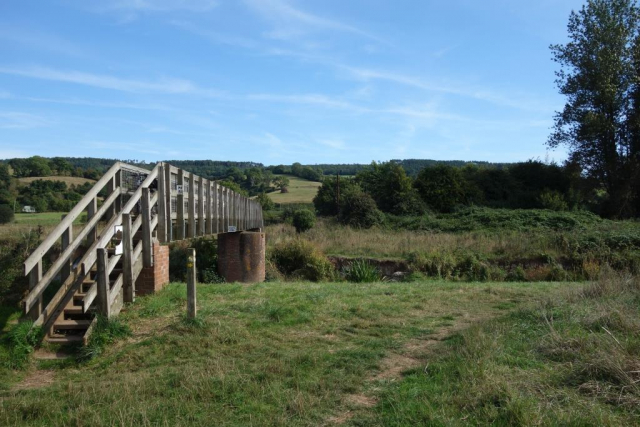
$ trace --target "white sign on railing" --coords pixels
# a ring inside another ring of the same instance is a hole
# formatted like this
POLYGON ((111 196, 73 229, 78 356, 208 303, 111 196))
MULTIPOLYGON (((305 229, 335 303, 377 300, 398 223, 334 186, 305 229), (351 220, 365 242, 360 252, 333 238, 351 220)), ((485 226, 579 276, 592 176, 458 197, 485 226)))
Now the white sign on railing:
POLYGON ((230 225, 229 227, 228 225, 228 232, 237 232, 237 227, 235 226, 230 225))
POLYGON ((114 234, 112 240, 114 244, 115 248, 115 255, 122 255, 123 253, 123 226, 121 225, 117 225, 115 226, 114 227, 114 234))

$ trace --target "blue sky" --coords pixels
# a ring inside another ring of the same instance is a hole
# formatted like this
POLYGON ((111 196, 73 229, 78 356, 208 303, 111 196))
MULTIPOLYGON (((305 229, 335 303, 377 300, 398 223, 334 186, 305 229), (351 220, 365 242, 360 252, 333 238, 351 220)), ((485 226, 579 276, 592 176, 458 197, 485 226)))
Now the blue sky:
POLYGON ((563 150, 547 152, 545 145, 555 112, 564 104, 554 85, 554 69, 548 45, 566 41, 566 24, 570 11, 583 5, 579 0, 411 0, 189 0, 21 1, 5 0, 0 3, 0 158, 31 156, 87 156, 145 160, 178 159, 252 160, 267 164, 314 163, 365 163, 400 158, 458 159, 509 162, 534 158, 564 160, 563 150))

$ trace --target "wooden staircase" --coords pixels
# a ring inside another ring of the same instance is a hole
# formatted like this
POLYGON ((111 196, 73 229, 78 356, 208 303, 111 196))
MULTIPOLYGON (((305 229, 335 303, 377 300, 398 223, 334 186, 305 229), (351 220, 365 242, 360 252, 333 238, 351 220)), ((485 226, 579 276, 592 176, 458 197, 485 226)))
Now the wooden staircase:
POLYGON ((24 262, 24 272, 30 283, 30 291, 23 301, 25 313, 34 320, 34 325, 43 327, 46 341, 59 344, 86 343, 99 315, 109 318, 119 312, 125 304, 135 300, 135 283, 143 268, 153 266, 153 240, 165 243, 175 240, 213 234, 263 228, 262 211, 258 202, 247 198, 212 181, 204 179, 165 163, 158 163, 151 171, 117 161, 109 170, 63 219, 24 262), (87 221, 75 236, 73 221, 86 211, 87 221), (60 282, 60 287, 50 299, 44 301, 44 292, 53 282, 60 282), (42 259, 50 259, 60 241, 60 253, 44 272, 42 259))

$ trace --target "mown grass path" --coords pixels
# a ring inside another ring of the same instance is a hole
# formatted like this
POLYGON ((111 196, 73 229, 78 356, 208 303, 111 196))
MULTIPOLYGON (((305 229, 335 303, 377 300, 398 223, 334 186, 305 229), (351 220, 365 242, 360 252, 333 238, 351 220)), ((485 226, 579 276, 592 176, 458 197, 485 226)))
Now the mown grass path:
POLYGON ((574 284, 541 283, 513 284, 424 282, 361 284, 337 283, 269 283, 247 286, 235 284, 198 286, 199 322, 187 322, 184 317, 186 293, 184 284, 173 284, 157 295, 140 299, 120 316, 132 331, 131 336, 110 346, 104 353, 85 365, 69 361, 38 361, 30 368, 54 371, 53 380, 40 387, 15 387, 1 393, 0 424, 7 425, 94 425, 311 426, 355 423, 350 414, 355 411, 361 420, 372 405, 378 404, 387 387, 400 379, 405 369, 414 369, 456 331, 501 315, 574 284))

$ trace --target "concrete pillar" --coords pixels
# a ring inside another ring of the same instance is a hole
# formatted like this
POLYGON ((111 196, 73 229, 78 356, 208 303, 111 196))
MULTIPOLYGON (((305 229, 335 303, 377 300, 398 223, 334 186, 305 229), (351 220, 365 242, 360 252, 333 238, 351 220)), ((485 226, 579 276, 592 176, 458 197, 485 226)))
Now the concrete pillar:
POLYGON ((261 232, 238 232, 236 233, 224 233, 218 235, 218 273, 228 282, 256 283, 265 281, 265 233, 261 232))

